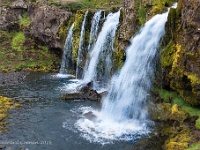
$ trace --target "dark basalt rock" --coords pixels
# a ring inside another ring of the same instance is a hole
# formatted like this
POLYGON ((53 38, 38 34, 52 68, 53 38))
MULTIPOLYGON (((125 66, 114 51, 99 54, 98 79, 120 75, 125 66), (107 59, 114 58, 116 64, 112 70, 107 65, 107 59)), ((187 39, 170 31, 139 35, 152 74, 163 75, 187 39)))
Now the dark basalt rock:
POLYGON ((92 89, 92 84, 94 83, 90 82, 88 83, 81 84, 81 85, 77 87, 77 91, 79 92, 73 93, 66 93, 62 98, 66 100, 73 100, 80 99, 89 100, 100 101, 104 95, 100 93, 99 94, 96 90, 92 89))
POLYGON ((76 99, 89 100, 100 101, 102 97, 99 93, 96 92, 96 90, 90 89, 87 91, 83 92, 71 93, 67 93, 64 95, 63 95, 62 99, 67 100, 78 100, 76 99))

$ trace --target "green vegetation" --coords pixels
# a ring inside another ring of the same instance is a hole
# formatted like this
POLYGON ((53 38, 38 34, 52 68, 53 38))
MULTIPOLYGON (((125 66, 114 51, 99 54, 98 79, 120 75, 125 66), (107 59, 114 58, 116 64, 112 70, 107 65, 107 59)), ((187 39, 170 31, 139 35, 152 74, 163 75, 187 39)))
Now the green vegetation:
POLYGON ((25 70, 38 71, 57 71, 59 66, 59 58, 50 52, 46 46, 39 45, 34 42, 34 40, 24 36, 23 32, 16 32, 18 33, 11 32, 9 33, 5 31, 0 31, 0 41, 1 41, 0 45, 1 49, 0 54, 0 72, 17 71, 25 70))
POLYGON ((161 99, 165 102, 172 102, 174 104, 178 104, 178 106, 179 106, 184 110, 189 113, 190 116, 198 116, 199 118, 199 119, 196 120, 196 124, 195 125, 197 129, 200 129, 200 114, 200 109, 193 107, 189 106, 177 93, 173 92, 172 92, 165 90, 157 89, 156 87, 155 91, 158 92, 159 95, 161 99))
POLYGON ((68 10, 74 12, 81 9, 103 9, 101 8, 105 9, 107 8, 110 9, 112 7, 121 7, 121 0, 78 0, 75 2, 66 2, 63 0, 48 0, 48 4, 52 4, 58 6, 67 8, 68 10))
POLYGON ((23 45, 25 41, 25 37, 23 33, 24 32, 17 32, 19 33, 15 33, 17 34, 13 37, 11 45, 12 49, 19 51, 22 51, 23 49, 23 45))
POLYGON ((147 20, 154 16, 154 15, 162 13, 166 11, 167 11, 167 7, 171 6, 175 1, 176 3, 176 0, 155 0, 149 1, 145 0, 141 1, 140 0, 136 0, 135 2, 135 6, 134 9, 136 10, 136 14, 139 21, 139 27, 145 23, 146 21, 147 20))
POLYGON ((21 29, 28 28, 29 27, 31 23, 31 19, 29 17, 27 13, 25 13, 21 16, 23 17, 19 20, 19 24, 21 29))
POLYGON ((174 59, 174 54, 175 48, 174 50, 174 45, 173 41, 170 41, 169 43, 162 52, 161 59, 161 64, 163 67, 172 66, 174 59))
POLYGON ((146 18, 147 8, 143 6, 139 9, 138 14, 138 16, 139 20, 142 25, 145 24, 146 20, 146 18))
POLYGON ((7 122, 5 122, 6 118, 10 117, 9 116, 9 110, 11 109, 20 107, 21 105, 16 103, 9 98, 1 96, 0 97, 0 132, 4 132, 8 131, 6 129, 7 122))
POLYGON ((179 133, 179 134, 168 139, 165 143, 165 149, 167 150, 171 150, 175 149, 174 150, 178 149, 179 150, 183 150, 189 147, 189 143, 193 140, 188 130, 188 132, 186 131, 185 133, 185 130, 180 131, 184 133, 179 133))
POLYGON ((199 150, 200 148, 200 143, 195 143, 193 144, 188 148, 185 150, 199 150))
POLYGON ((183 111, 188 113, 190 117, 197 116, 199 117, 196 121, 195 124, 196 129, 200 129, 200 111, 198 108, 192 107, 187 104, 176 92, 164 90, 163 89, 153 88, 154 92, 158 94, 162 101, 162 103, 156 104, 156 110, 159 117, 160 115, 160 120, 166 121, 166 125, 162 130, 162 135, 163 135, 167 136, 167 140, 166 140, 164 145, 164 149, 168 150, 175 149, 186 150, 184 149, 191 150, 197 150, 200 148, 200 144, 198 140, 195 136, 192 136, 192 134, 191 130, 194 130, 194 128, 189 128, 188 123, 188 121, 184 121, 187 117, 188 116, 184 117, 184 115, 183 111), (173 123, 172 121, 171 124, 168 120, 176 121, 173 123), (159 108, 158 105, 162 105, 159 108))
POLYGON ((198 74, 189 74, 187 77, 189 78, 192 84, 192 85, 199 84, 200 84, 200 80, 197 75, 198 74))

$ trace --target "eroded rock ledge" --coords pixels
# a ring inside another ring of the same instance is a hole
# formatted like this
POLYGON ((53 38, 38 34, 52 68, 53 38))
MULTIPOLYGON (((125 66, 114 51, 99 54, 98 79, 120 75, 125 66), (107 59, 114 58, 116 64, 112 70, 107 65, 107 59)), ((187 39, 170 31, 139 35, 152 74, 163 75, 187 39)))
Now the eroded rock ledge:
POLYGON ((24 13, 27 13, 29 18, 31 22, 29 27, 23 29, 26 36, 28 36, 48 46, 49 48, 54 49, 58 48, 61 49, 63 48, 63 41, 60 37, 59 33, 59 29, 67 22, 71 15, 71 13, 64 9, 54 6, 48 6, 47 4, 37 5, 36 3, 26 2, 23 0, 17 0, 8 5, 1 5, 1 1, 0 4, 0 30, 10 31, 11 30, 19 30, 20 26, 19 25, 19 21, 23 16, 24 13))

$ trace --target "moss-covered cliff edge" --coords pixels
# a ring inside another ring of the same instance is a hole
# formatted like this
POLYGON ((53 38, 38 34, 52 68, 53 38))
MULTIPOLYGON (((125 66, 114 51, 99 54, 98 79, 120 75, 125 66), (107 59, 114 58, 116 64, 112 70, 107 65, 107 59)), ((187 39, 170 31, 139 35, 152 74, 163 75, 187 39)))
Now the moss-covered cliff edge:
POLYGON ((196 105, 200 105, 200 46, 200 16, 197 14, 200 14, 200 1, 194 0, 189 3, 185 0, 178 0, 178 9, 171 9, 169 14, 168 21, 166 27, 165 47, 162 49, 161 56, 161 61, 163 81, 163 88, 172 89, 178 92, 185 100, 189 104, 194 106, 196 105))

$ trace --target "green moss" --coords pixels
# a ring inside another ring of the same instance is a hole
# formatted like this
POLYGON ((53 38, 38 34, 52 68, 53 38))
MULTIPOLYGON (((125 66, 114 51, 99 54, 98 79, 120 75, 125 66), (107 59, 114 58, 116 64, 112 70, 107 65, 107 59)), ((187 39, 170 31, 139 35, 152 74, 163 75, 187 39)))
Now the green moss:
POLYGON ((166 9, 166 7, 162 4, 158 4, 154 6, 153 6, 150 12, 151 15, 153 16, 157 14, 163 13, 166 9))
POLYGON ((195 127, 198 129, 200 129, 200 115, 199 113, 199 118, 197 119, 195 123, 195 127))
POLYGON ((81 10, 77 11, 77 12, 75 16, 74 24, 73 33, 73 47, 74 45, 73 50, 73 59, 75 62, 78 54, 79 41, 80 39, 81 28, 84 17, 85 11, 87 10, 81 10))
POLYGON ((117 69, 120 69, 122 67, 123 63, 123 57, 124 57, 122 52, 118 49, 117 49, 115 53, 114 51, 114 63, 112 63, 116 66, 113 68, 117 69))
POLYGON ((199 150, 200 148, 200 141, 199 143, 195 143, 193 144, 188 148, 185 150, 199 150))
POLYGON ((186 125, 183 123, 179 124, 178 126, 174 124, 169 126, 164 127, 162 131, 163 135, 167 136, 167 139, 165 140, 164 147, 165 150, 184 150, 189 147, 189 144, 193 142, 194 142, 195 138, 194 140, 193 136, 191 136, 191 132, 187 125, 186 125))
POLYGON ((171 108, 171 113, 169 118, 171 119, 169 120, 173 120, 177 121, 182 122, 186 119, 187 119, 188 115, 184 110, 180 109, 178 105, 177 104, 173 104, 173 106, 171 108))
POLYGON ((162 67, 165 67, 172 66, 174 59, 174 55, 175 51, 174 47, 174 43, 175 42, 171 41, 169 43, 162 52, 161 55, 161 63, 162 67))
POLYGON ((159 94, 159 96, 162 100, 162 101, 166 103, 170 103, 173 97, 173 94, 175 93, 169 92, 169 91, 156 88, 154 88, 154 91, 159 94))
POLYGON ((189 74, 188 76, 187 74, 188 80, 189 78, 192 84, 193 85, 200 84, 200 78, 198 78, 197 74, 189 74))
POLYGON ((153 112, 151 118, 154 120, 165 121, 169 120, 169 118, 171 111, 171 104, 169 103, 162 103, 160 104, 156 104, 154 108, 153 107, 153 112))
POLYGON ((4 31, 0 31, 0 41, 1 41, 0 45, 1 49, 0 54, 0 59, 3 61, 0 61, 0 71, 3 72, 16 71, 27 70, 25 69, 31 70, 31 67, 35 71, 40 69, 38 68, 43 68, 39 70, 41 70, 50 71, 54 71, 56 68, 58 71, 59 62, 60 62, 57 56, 56 55, 51 53, 46 46, 42 45, 36 44, 34 40, 24 36, 23 32, 19 32, 15 33, 12 32, 8 33, 4 31), (38 67, 32 67, 33 64, 34 64, 34 66, 40 66, 38 67))
POLYGON ((14 101, 7 97, 0 96, 0 130, 1 132, 5 132, 6 131, 6 127, 7 123, 5 121, 9 116, 9 110, 11 109, 20 107, 21 105, 14 102, 14 101))
POLYGON ((28 28, 30 26, 31 22, 31 20, 27 13, 25 13, 21 16, 23 17, 19 20, 19 24, 21 29, 28 28))
POLYGON ((191 116, 199 116, 199 119, 197 119, 195 124, 196 128, 200 129, 200 110, 197 108, 191 106, 186 103, 177 93, 168 91, 166 90, 157 89, 154 91, 158 92, 159 96, 165 101, 169 100, 167 99, 171 99, 171 100, 173 104, 177 104, 179 106, 191 116))
POLYGON ((138 14, 139 20, 141 25, 145 24, 146 20, 147 7, 146 9, 143 5, 139 10, 139 16, 138 14))
POLYGON ((25 41, 26 38, 25 37, 23 33, 24 32, 19 32, 13 37, 12 41, 11 46, 14 50, 21 51, 23 50, 23 45, 25 41))
POLYGON ((73 16, 66 22, 62 22, 64 23, 60 24, 59 31, 58 33, 60 38, 62 41, 63 45, 64 45, 67 35, 68 32, 70 28, 74 21, 74 16, 73 16))
POLYGON ((177 1, 175 0, 154 0, 153 2, 153 6, 150 12, 151 15, 154 15, 162 13, 168 9, 166 8, 170 6, 175 2, 177 1))
POLYGON ((115 7, 116 9, 116 7, 120 8, 121 6, 121 0, 78 0, 74 2, 67 2, 69 1, 64 2, 60 0, 48 0, 48 4, 51 5, 55 5, 63 8, 67 8, 69 11, 76 12, 77 10, 86 9, 110 9, 111 7, 115 7))

